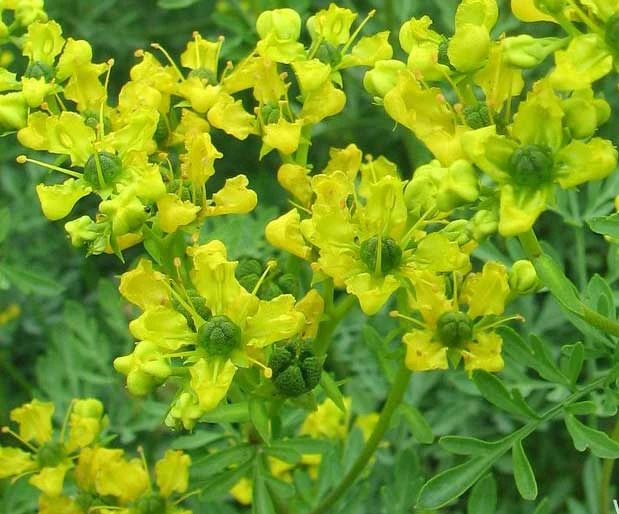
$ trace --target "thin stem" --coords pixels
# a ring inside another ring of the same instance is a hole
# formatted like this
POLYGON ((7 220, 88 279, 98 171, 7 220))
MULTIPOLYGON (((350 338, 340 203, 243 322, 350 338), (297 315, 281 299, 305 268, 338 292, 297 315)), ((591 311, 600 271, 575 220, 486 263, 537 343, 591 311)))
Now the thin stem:
MULTIPOLYGON (((601 514, 610 514, 610 491, 609 491, 614 464, 614 459, 605 459, 603 463, 601 480, 600 483, 600 502, 601 514)), ((615 441, 619 442, 619 418, 618 418, 610 435, 610 438, 615 441)))
POLYGON ((307 125, 302 128, 301 135, 301 140, 295 155, 295 160, 296 164, 305 166, 307 163, 312 134, 313 125, 307 125))
MULTIPOLYGON (((607 333, 615 336, 619 336, 619 322, 610 319, 604 316, 587 306, 582 301, 578 300, 579 304, 578 312, 572 312, 592 326, 598 328, 607 333)), ((528 259, 535 265, 538 260, 544 253, 532 228, 518 236, 528 259)), ((570 279, 564 276, 565 281, 570 279)))
POLYGON ((334 305, 331 310, 328 319, 320 325, 318 333, 315 342, 314 348, 316 355, 321 356, 325 354, 331 341, 333 333, 341 321, 356 303, 356 297, 353 295, 347 295, 334 305))
POLYGON ((389 426, 393 414, 400 404, 408 386, 411 373, 403 363, 397 373, 392 387, 376 425, 363 450, 341 482, 310 514, 320 514, 327 513, 336 503, 356 480, 374 454, 377 448, 389 426))

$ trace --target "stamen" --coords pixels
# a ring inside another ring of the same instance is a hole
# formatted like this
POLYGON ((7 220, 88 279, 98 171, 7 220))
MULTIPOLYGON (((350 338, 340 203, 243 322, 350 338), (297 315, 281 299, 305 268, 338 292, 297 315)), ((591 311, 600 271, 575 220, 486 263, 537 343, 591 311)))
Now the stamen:
POLYGON ((29 158, 25 155, 21 155, 17 156, 16 161, 20 164, 30 163, 34 164, 65 174, 74 178, 78 179, 82 178, 82 174, 74 171, 63 168, 38 160, 29 158))
POLYGON ((102 101, 99 110, 99 123, 97 128, 99 133, 99 139, 102 139, 105 134, 104 113, 104 109, 105 103, 108 98, 108 93, 109 83, 111 72, 112 67, 114 64, 114 59, 110 59, 106 62, 108 66, 106 76, 104 83, 104 88, 106 92, 106 96, 102 101))
POLYGON ((519 321, 524 323, 525 319, 522 315, 516 314, 517 315, 506 316, 487 324, 483 322, 483 318, 478 324, 474 325, 476 329, 480 329, 487 330, 504 324, 510 321, 514 320, 519 321))
POLYGON ((263 369, 263 374, 265 377, 270 379, 272 376, 272 369, 261 362, 248 356, 248 361, 258 366, 263 369))
POLYGON ((251 293, 252 295, 256 296, 256 294, 259 289, 266 278, 266 277, 270 271, 275 269, 277 266, 277 262, 273 260, 271 260, 267 262, 267 267, 256 284, 251 293))
POLYGON ((7 426, 3 426, 0 430, 3 433, 11 435, 14 438, 25 446, 32 451, 36 453, 38 450, 37 448, 20 437, 17 433, 12 430, 7 426))
POLYGON ((310 215, 311 217, 312 213, 311 210, 297 203, 290 199, 288 199, 288 203, 289 203, 296 208, 310 215))
POLYGON ((172 59, 168 52, 159 44, 157 43, 151 43, 151 47, 161 51, 171 65, 178 75, 181 81, 182 81, 186 80, 181 71, 176 64, 172 59))
POLYGON ((401 314, 398 310, 393 310, 389 312, 389 316, 393 318, 398 318, 412 323, 418 327, 425 330, 429 329, 428 325, 417 319, 412 317, 401 314))
POLYGON ((151 493, 152 493, 152 483, 151 479, 147 462, 145 456, 144 451, 142 446, 141 445, 137 447, 137 451, 140 456, 144 470, 146 473, 148 484, 148 488, 151 493))
POLYGON ((71 412, 75 403, 75 399, 72 399, 69 405, 65 414, 65 415, 61 429, 60 436, 60 441, 64 441, 65 434, 66 430, 70 417, 71 412))
POLYGON ((363 28, 372 17, 376 14, 376 9, 372 9, 366 17, 360 24, 343 47, 340 53, 344 55, 348 49, 357 37, 363 28))

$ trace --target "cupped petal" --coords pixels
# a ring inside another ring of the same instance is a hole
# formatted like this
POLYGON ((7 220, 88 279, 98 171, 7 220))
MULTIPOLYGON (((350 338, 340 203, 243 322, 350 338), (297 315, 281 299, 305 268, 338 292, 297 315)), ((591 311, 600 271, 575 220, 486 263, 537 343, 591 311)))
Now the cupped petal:
POLYGON ((507 184, 501 188, 499 223, 498 232, 505 237, 517 235, 530 229, 533 225, 541 213, 545 210, 547 200, 551 193, 553 185, 544 186, 537 189, 527 188, 517 188, 511 185, 507 184))
POLYGON ((439 343, 432 340, 433 336, 431 332, 419 330, 411 330, 404 335, 402 340, 407 347, 405 361, 407 368, 413 371, 425 371, 448 368, 447 352, 448 348, 439 343))

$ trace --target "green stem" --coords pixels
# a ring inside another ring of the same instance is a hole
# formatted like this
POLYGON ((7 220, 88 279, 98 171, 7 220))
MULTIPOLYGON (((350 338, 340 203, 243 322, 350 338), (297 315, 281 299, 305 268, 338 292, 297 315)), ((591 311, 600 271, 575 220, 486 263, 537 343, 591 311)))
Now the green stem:
POLYGON ((391 389, 376 425, 363 450, 341 482, 310 514, 322 514, 328 512, 336 503, 356 480, 374 454, 377 448, 389 426, 393 414, 400 404, 407 389, 411 375, 411 371, 406 368, 402 363, 397 373, 391 389))
POLYGON ((307 164, 309 149, 311 145, 311 141, 313 125, 307 125, 302 128, 301 135, 301 140, 295 155, 295 160, 296 164, 305 166, 307 164))
POLYGON ((322 323, 319 328, 314 347, 317 356, 321 356, 325 354, 331 341, 333 333, 341 321, 356 303, 356 297, 353 295, 346 295, 346 296, 327 310, 328 319, 322 323))
MULTIPOLYGON (((614 464, 614 459, 605 459, 603 463, 601 480, 600 483, 600 504, 601 514, 610 514, 610 498, 609 491, 611 480, 614 464)), ((610 435, 610 438, 615 441, 619 442, 619 417, 610 435)))
MULTIPOLYGON (((619 322, 610 319, 600 314, 589 307, 581 301, 577 299, 576 301, 579 303, 577 311, 568 310, 575 314, 592 326, 596 327, 609 334, 619 336, 619 322)), ((544 253, 532 228, 529 230, 519 235, 520 242, 529 260, 535 265, 539 259, 544 253)), ((563 275, 566 282, 570 280, 563 275)))

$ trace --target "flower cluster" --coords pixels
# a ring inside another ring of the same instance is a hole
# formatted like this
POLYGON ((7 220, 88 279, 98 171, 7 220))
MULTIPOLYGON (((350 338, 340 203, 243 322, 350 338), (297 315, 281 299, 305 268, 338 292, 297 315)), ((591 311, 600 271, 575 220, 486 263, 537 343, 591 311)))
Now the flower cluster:
POLYGON ((126 514, 190 514, 191 511, 179 507, 180 499, 172 499, 178 494, 185 493, 188 487, 188 469, 191 462, 189 456, 180 451, 167 451, 164 457, 155 464, 156 489, 154 488, 143 458, 128 459, 122 449, 108 447, 102 434, 108 423, 101 403, 95 399, 79 399, 72 402, 62 427, 58 433, 53 429, 52 418, 55 404, 34 400, 11 411, 11 420, 18 424, 18 434, 5 426, 3 432, 13 435, 22 447, 0 447, 0 478, 30 476, 29 483, 41 491, 38 510, 42 514, 85 514, 94 510, 98 512, 118 512, 126 514))

